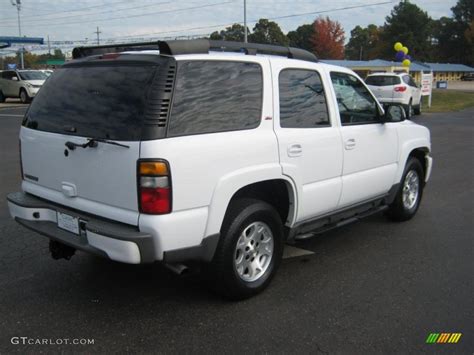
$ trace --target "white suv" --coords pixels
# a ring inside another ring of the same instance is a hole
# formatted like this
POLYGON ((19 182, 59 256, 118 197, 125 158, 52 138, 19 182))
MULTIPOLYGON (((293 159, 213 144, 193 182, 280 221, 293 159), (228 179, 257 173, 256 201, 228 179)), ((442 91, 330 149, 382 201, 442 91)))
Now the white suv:
POLYGON ((284 243, 296 241, 383 210, 394 220, 407 220, 413 217, 419 207, 424 186, 431 173, 430 136, 428 129, 405 120, 403 108, 391 105, 385 112, 359 77, 349 69, 319 63, 310 53, 292 48, 198 40, 160 42, 153 44, 76 48, 73 53, 76 59, 54 72, 26 113, 20 133, 22 172, 22 191, 8 195, 9 212, 18 223, 49 238, 53 258, 70 258, 76 249, 103 256, 120 262, 136 264, 159 261, 178 271, 191 261, 205 262, 216 289, 230 298, 240 299, 254 295, 268 285, 281 261, 284 243))
POLYGON ((48 77, 45 73, 39 70, 5 70, 0 73, 0 103, 5 101, 6 98, 20 98, 22 103, 29 103, 35 96, 44 83, 44 82, 48 77))
POLYGON ((417 115, 421 114, 422 104, 422 98, 420 86, 416 84, 413 78, 409 75, 405 73, 395 74, 397 73, 379 73, 368 75, 365 81, 379 101, 384 104, 400 104, 404 106, 408 118, 412 117, 413 113, 417 115))

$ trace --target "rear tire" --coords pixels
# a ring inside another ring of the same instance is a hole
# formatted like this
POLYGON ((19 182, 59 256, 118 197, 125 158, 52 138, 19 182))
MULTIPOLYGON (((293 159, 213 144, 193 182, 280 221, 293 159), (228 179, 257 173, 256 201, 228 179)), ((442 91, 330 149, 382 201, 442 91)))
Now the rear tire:
POLYGON ((406 109, 406 117, 407 119, 411 119, 413 112, 412 99, 410 99, 409 103, 406 109))
POLYGON ((30 98, 28 94, 25 89, 21 89, 20 92, 20 99, 21 103, 25 104, 29 103, 31 99, 30 98))
POLYGON ((283 228, 281 219, 277 211, 268 203, 255 199, 245 198, 237 200, 231 204, 223 222, 220 239, 213 260, 209 266, 209 273, 211 286, 217 293, 231 300, 242 300, 258 294, 268 286, 274 276, 282 258, 283 250, 283 228))
POLYGON ((406 221, 414 217, 419 207, 423 193, 424 179, 424 173, 423 168, 419 160, 413 157, 410 157, 407 163, 400 184, 398 191, 394 200, 385 214, 392 220, 397 221, 406 221))
POLYGON ((422 109, 422 98, 420 98, 420 100, 419 105, 414 108, 414 114, 417 115, 421 115, 422 109))
POLYGON ((5 98, 6 99, 2 91, 0 91, 0 103, 1 103, 5 102, 5 98))

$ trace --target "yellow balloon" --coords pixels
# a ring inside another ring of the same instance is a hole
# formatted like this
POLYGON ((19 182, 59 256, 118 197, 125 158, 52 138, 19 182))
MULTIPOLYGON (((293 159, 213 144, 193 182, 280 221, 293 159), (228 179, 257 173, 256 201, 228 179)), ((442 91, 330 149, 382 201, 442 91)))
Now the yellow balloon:
POLYGON ((401 49, 401 51, 403 51, 405 55, 407 55, 409 51, 408 48, 403 46, 401 49))
POLYGON ((411 65, 411 61, 407 59, 403 60, 402 64, 403 66, 408 67, 411 65))
POLYGON ((402 50, 403 46, 401 42, 396 42, 394 45, 395 52, 396 50, 397 52, 401 50, 402 50))

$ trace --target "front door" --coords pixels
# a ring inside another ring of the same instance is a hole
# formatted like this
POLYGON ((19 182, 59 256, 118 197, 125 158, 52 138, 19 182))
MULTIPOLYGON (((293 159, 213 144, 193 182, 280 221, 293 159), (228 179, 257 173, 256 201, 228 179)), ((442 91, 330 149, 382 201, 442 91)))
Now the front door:
POLYGON ((381 123, 378 104, 370 92, 360 79, 351 74, 342 72, 331 72, 331 77, 338 104, 344 155, 343 175, 342 179, 343 189, 339 207, 343 208, 387 193, 394 183, 398 162, 398 135, 396 125, 399 123, 381 123))

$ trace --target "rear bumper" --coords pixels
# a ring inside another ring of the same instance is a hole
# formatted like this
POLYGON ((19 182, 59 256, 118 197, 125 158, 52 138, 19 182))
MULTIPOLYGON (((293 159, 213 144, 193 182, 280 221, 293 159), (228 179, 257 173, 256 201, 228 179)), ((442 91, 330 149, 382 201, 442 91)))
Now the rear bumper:
POLYGON ((18 192, 7 195, 8 206, 12 217, 21 225, 51 239, 55 240, 79 250, 102 256, 116 261, 133 264, 150 263, 155 261, 153 238, 150 234, 140 232, 137 227, 102 219, 91 215, 85 214, 22 192, 18 192), (57 211, 80 219, 80 236, 57 227, 57 211))
POLYGON ((404 107, 408 107, 409 101, 409 100, 402 98, 378 98, 379 102, 384 105, 403 105, 404 107))

